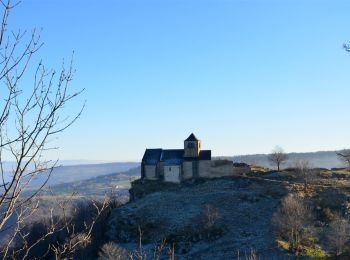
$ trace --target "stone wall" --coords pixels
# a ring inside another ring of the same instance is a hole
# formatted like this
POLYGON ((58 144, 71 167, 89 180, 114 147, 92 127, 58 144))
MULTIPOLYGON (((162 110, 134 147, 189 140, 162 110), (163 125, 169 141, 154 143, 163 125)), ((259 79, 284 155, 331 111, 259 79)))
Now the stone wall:
POLYGON ((157 177, 159 180, 163 180, 164 178, 164 164, 163 162, 159 162, 157 165, 157 177))
POLYGON ((232 161, 226 160, 204 160, 202 161, 184 161, 182 166, 177 166, 173 169, 169 170, 169 166, 165 166, 163 163, 159 163, 157 166, 149 165, 144 165, 144 175, 145 179, 152 180, 163 180, 169 182, 181 182, 181 180, 188 180, 199 177, 202 178, 214 178, 239 175, 244 175, 250 172, 251 170, 249 166, 241 167, 234 167, 232 161), (194 172, 198 173, 198 175, 193 176, 194 172), (196 171, 195 166, 199 166, 196 171))
POLYGON ((144 171, 145 175, 144 177, 149 180, 155 180, 157 179, 156 172, 156 166, 154 165, 145 165, 144 167, 144 171))
POLYGON ((184 161, 182 165, 182 179, 185 180, 191 179, 193 177, 192 174, 192 162, 190 161, 184 161))
POLYGON ((167 166, 166 164, 164 167, 164 181, 167 182, 180 183, 180 180, 181 166, 177 165, 167 166))
POLYGON ((249 166, 245 166, 243 167, 233 167, 233 174, 236 175, 245 175, 250 172, 251 172, 251 168, 249 166))
POLYGON ((210 161, 199 161, 198 168, 199 177, 206 178, 214 178, 228 176, 232 176, 233 174, 233 163, 232 161, 224 160, 214 160, 210 161))

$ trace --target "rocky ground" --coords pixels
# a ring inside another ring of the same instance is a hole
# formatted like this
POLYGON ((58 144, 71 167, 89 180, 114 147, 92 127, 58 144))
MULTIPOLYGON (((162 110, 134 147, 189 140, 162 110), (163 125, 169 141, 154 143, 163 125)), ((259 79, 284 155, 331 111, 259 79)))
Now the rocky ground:
MULTIPOLYGON (((260 259, 289 259, 286 253, 277 248, 271 225, 271 217, 276 210, 282 197, 287 193, 286 187, 280 182, 257 180, 245 178, 224 178, 215 180, 199 181, 199 183, 178 185, 165 188, 163 184, 150 183, 153 189, 159 184, 159 191, 148 194, 143 197, 126 204, 114 210, 108 224, 108 237, 119 245, 133 251, 138 247, 139 226, 142 232, 143 248, 148 249, 154 248, 154 243, 163 239, 175 245, 175 251, 178 259, 238 259, 239 254, 243 260, 245 255, 254 250, 260 259), (215 222, 215 229, 209 234, 203 231, 203 212, 208 205, 216 210, 219 216, 215 222)), ((146 189, 148 184, 140 184, 146 189)))

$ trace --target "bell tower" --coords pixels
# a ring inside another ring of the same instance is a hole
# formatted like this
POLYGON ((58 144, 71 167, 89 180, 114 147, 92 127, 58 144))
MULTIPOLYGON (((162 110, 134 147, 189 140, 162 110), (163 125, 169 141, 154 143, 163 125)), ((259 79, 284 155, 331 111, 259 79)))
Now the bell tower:
POLYGON ((198 139, 196 137, 192 132, 191 134, 184 142, 184 157, 187 158, 198 158, 201 148, 201 141, 198 139))

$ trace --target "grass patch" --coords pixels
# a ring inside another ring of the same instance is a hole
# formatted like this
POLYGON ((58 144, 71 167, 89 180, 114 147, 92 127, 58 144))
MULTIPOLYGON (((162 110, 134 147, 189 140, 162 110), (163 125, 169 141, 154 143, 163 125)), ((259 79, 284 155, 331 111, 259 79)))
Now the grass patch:
POLYGON ((263 174, 266 173, 270 173, 271 171, 271 169, 263 167, 251 165, 251 172, 255 173, 259 173, 263 174))
MULTIPOLYGON (((308 246, 303 246, 301 249, 300 256, 311 257, 309 258, 316 259, 325 259, 329 256, 328 255, 321 247, 317 246, 307 247, 308 246)), ((285 251, 290 251, 290 246, 288 242, 283 240, 276 240, 277 244, 279 248, 285 251)))
POLYGON ((308 257, 315 259, 325 259, 329 256, 327 254, 322 248, 318 247, 304 247, 303 250, 302 255, 308 257))
POLYGON ((326 170, 321 170, 319 174, 321 178, 331 178, 333 175, 332 171, 326 170))
POLYGON ((277 242, 278 247, 286 251, 289 251, 289 243, 285 241, 281 240, 277 240, 276 242, 277 242))

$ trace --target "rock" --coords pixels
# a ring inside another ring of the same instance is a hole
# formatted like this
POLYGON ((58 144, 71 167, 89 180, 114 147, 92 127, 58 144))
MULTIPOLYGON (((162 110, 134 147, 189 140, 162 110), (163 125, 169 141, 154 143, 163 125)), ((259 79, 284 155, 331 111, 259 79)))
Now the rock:
POLYGON ((133 241, 136 249, 138 245, 139 227, 142 229, 144 245, 148 245, 165 239, 175 245, 178 259, 230 259, 239 252, 249 252, 253 248, 256 252, 260 259, 283 259, 286 254, 277 248, 271 225, 271 218, 282 198, 287 192, 281 183, 268 182, 249 180, 242 178, 222 178, 193 184, 181 185, 167 189, 162 188, 145 196, 140 199, 133 201, 113 210, 108 223, 108 235, 111 240, 121 245, 133 241), (211 229, 205 229, 203 223, 203 215, 208 204, 217 210, 218 217, 211 229), (273 192, 273 196, 268 195, 273 192))

